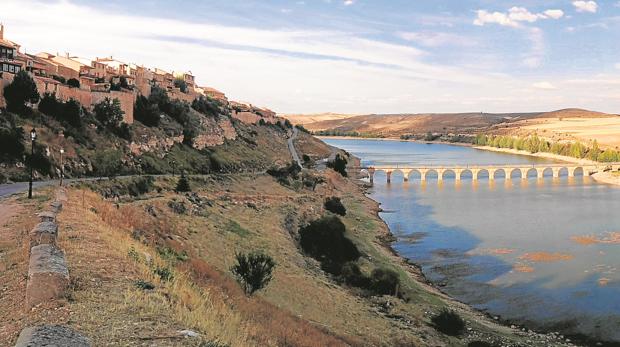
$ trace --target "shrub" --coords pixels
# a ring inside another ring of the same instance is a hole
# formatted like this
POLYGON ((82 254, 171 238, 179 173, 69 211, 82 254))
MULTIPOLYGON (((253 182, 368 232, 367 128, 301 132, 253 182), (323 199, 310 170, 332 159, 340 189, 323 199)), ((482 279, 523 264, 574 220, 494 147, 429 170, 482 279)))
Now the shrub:
POLYGON ((110 150, 98 151, 96 152, 92 160, 92 164, 95 172, 99 177, 112 177, 119 173, 121 168, 122 162, 121 163, 122 154, 119 150, 109 149, 110 150))
POLYGON ((465 323, 463 319, 455 312, 447 309, 443 309, 440 313, 436 315, 431 319, 435 329, 447 335, 453 336, 457 336, 463 333, 465 329, 465 323))
POLYGON ((153 270, 155 274, 159 276, 162 281, 172 281, 174 277, 173 273, 171 269, 167 267, 157 267, 157 268, 153 270))
POLYGON ((0 124, 0 160, 4 162, 5 161, 9 161, 21 159, 25 149, 23 142, 24 134, 23 128, 17 127, 13 124, 8 124, 4 125, 0 124))
POLYGON ((35 103, 39 101, 40 97, 35 83, 31 76, 26 71, 22 70, 15 75, 13 82, 4 88, 4 97, 9 111, 24 115, 27 113, 28 109, 25 104, 28 103, 35 103))
POLYGON ((354 262, 347 262, 342 266, 340 274, 340 279, 348 285, 361 288, 365 288, 369 287, 370 283, 370 279, 364 274, 362 272, 359 266, 354 262))
POLYGON ((66 103, 56 99, 55 93, 45 93, 38 105, 39 111, 54 118, 64 123, 79 129, 82 125, 82 108, 80 102, 74 99, 70 99, 66 103))
POLYGON ((170 200, 168 203, 168 207, 175 213, 178 214, 186 214, 188 210, 187 207, 183 201, 170 200))
POLYGON ((339 173, 344 177, 347 177, 348 175, 346 171, 347 162, 346 158, 345 158, 339 154, 337 154, 334 160, 327 163, 327 166, 332 169, 339 173))
POLYGON ((188 92, 188 86, 186 82, 181 78, 176 78, 174 81, 174 86, 180 89, 181 92, 186 93, 188 92))
POLYGON ((140 289, 145 290, 152 290, 156 287, 153 284, 147 281, 141 280, 139 280, 135 282, 135 286, 140 289))
POLYGON ((321 262, 323 269, 331 273, 338 274, 343 264, 350 261, 355 261, 360 257, 360 253, 352 241, 345 237, 346 227, 337 216, 331 216, 325 216, 312 222, 299 230, 300 238, 300 245, 304 252, 321 262))
POLYGON ((80 88, 80 84, 79 80, 75 79, 76 78, 72 78, 66 81, 67 85, 74 88, 80 88))
POLYGON ((384 295, 397 295, 398 288, 400 284, 399 274, 389 269, 379 268, 373 270, 371 274, 370 283, 371 289, 375 294, 384 295))
POLYGON ((218 102, 214 100, 203 96, 199 96, 201 97, 195 99, 192 103, 191 107, 202 114, 216 118, 220 115, 220 106, 218 102))
POLYGON ((133 197, 136 197, 147 193, 153 190, 154 186, 154 178, 151 176, 142 176, 131 180, 128 184, 127 187, 128 194, 133 197))
POLYGON ((298 176, 301 171, 301 169, 296 163, 292 162, 289 165, 281 167, 273 167, 267 170, 267 173, 278 180, 281 183, 286 183, 283 185, 288 185, 289 181, 289 178, 298 179, 298 176))
POLYGON ((497 346, 497 345, 484 341, 473 341, 468 343, 467 347, 493 347, 497 346))
POLYGON ((188 178, 184 175, 186 174, 182 174, 178 181, 176 188, 176 192, 191 192, 191 187, 188 178))
POLYGON ((339 215, 344 216, 346 215, 346 209, 342 203, 340 198, 338 197, 330 197, 325 200, 324 205, 325 209, 331 212, 339 215))
POLYGON ((269 283, 272 278, 272 273, 276 264, 270 256, 262 253, 251 253, 249 254, 237 254, 236 256, 237 264, 231 267, 231 271, 244 290, 247 295, 251 295, 257 291, 265 287, 269 283))

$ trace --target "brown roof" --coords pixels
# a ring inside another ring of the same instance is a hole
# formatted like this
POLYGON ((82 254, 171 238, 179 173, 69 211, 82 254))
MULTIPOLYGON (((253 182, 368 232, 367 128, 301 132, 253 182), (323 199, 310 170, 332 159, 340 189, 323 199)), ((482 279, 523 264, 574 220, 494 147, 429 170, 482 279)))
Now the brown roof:
POLYGON ((13 48, 17 48, 18 45, 11 41, 3 39, 0 39, 0 44, 1 46, 13 48))

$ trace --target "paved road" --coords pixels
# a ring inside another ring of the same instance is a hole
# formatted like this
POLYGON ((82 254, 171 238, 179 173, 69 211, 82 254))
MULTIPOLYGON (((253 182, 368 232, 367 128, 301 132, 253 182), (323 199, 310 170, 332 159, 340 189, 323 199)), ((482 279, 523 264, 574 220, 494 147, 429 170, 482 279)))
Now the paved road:
MULTIPOLYGON (((20 183, 6 184, 0 185, 0 198, 7 197, 14 194, 27 191, 29 186, 28 182, 18 182, 20 183)), ((55 180, 47 181, 33 182, 33 189, 47 186, 52 185, 56 185, 60 183, 55 180)))
POLYGON ((303 168, 303 164, 295 148, 293 143, 294 139, 298 136, 298 129, 295 127, 293 127, 293 132, 292 136, 288 139, 288 147, 295 162, 302 168, 303 168))

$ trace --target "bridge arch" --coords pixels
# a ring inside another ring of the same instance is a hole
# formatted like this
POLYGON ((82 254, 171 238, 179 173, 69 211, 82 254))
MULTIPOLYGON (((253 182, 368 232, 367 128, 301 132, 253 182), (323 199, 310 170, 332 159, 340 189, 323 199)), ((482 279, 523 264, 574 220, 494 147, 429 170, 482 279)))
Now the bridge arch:
POLYGON ((478 179, 484 178, 491 179, 491 172, 489 169, 483 168, 481 169, 479 169, 476 174, 478 179))
POLYGON ((566 167, 562 167, 558 168, 558 177, 562 177, 570 175, 569 174, 569 169, 566 167))
POLYGON ((506 170, 502 168, 498 168, 493 170, 493 179, 496 179, 501 178, 506 179, 507 177, 507 172, 506 170), (501 173, 501 175, 498 175, 498 173, 501 173))
POLYGON ((422 173, 424 176, 424 180, 435 178, 439 179, 439 171, 438 171, 435 169, 429 169, 422 173))
POLYGON ((552 168, 550 167, 546 167, 548 168, 542 168, 542 176, 545 177, 553 176, 554 174, 554 172, 552 168))
POLYGON ((508 179, 517 178, 523 178, 523 176, 520 168, 508 168, 506 172, 507 172, 506 178, 508 179), (515 173, 519 174, 515 176, 515 173))
POLYGON ((444 169, 442 173, 442 179, 451 178, 453 178, 453 176, 456 180, 457 172, 453 169, 444 169))
POLYGON ((582 167, 574 167, 572 170, 572 176, 576 177, 579 176, 585 176, 585 169, 582 167))
POLYGON ((530 168, 525 170, 526 173, 524 178, 537 177, 539 176, 539 172, 537 168, 530 168))
POLYGON ((411 169, 408 174, 407 177, 409 179, 422 179, 422 174, 420 170, 416 169, 411 169))
POLYGON ((473 172, 471 169, 465 168, 467 169, 463 169, 460 173, 460 180, 469 178, 473 179, 473 172))

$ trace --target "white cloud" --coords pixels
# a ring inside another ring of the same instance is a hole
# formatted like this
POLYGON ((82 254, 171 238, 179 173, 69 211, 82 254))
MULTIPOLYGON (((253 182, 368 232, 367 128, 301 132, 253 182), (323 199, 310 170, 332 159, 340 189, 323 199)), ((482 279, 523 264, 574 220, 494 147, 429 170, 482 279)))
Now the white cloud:
POLYGON ((564 16, 564 12, 562 10, 556 9, 552 9, 544 11, 544 15, 545 15, 549 18, 554 19, 558 19, 563 17, 564 16))
POLYGON ((620 70, 620 61, 619 63, 617 63, 613 66, 617 69, 620 70))
POLYGON ((415 42, 423 46, 432 47, 447 46, 445 45, 468 47, 474 46, 478 43, 469 37, 445 32, 422 31, 420 32, 399 32, 395 35, 405 40, 415 42))
POLYGON ((349 6, 354 4, 355 2, 355 0, 346 0, 343 2, 345 6, 349 6))
POLYGON ((583 12, 596 13, 598 9, 598 4, 594 1, 587 1, 580 0, 576 1, 571 2, 575 8, 576 8, 577 12, 583 12))
POLYGON ((549 90, 553 90, 557 89, 552 83, 545 81, 541 81, 543 82, 537 82, 532 84, 533 87, 537 89, 549 90))
POLYGON ((501 12, 489 12, 486 10, 477 10, 477 17, 474 21, 474 25, 483 26, 486 24, 498 24, 504 26, 516 27, 520 26, 520 22, 524 22, 533 23, 539 20, 546 19, 558 19, 564 16, 564 11, 557 9, 551 9, 547 10, 542 13, 533 13, 523 7, 511 7, 507 13, 501 12))

